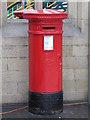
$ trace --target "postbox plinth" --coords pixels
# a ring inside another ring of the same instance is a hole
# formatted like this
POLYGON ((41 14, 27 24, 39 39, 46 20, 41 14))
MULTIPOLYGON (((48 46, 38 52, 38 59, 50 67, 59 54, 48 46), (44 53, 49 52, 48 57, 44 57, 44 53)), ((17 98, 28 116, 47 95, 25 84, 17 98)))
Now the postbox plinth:
POLYGON ((54 114, 59 113, 63 111, 63 99, 62 80, 62 35, 63 31, 62 26, 63 22, 61 21, 67 17, 67 13, 65 12, 61 12, 57 10, 22 10, 24 11, 16 12, 15 15, 25 19, 28 19, 29 21, 29 65, 29 111, 36 114, 54 114))

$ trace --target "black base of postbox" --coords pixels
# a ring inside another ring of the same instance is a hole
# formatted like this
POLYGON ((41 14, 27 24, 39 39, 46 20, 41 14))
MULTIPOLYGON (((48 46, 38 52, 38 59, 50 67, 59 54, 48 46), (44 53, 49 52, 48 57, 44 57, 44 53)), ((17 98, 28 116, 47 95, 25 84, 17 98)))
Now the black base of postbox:
POLYGON ((62 92, 52 93, 43 93, 29 92, 29 112, 40 115, 45 115, 60 114, 63 110, 63 92, 61 91, 62 92))

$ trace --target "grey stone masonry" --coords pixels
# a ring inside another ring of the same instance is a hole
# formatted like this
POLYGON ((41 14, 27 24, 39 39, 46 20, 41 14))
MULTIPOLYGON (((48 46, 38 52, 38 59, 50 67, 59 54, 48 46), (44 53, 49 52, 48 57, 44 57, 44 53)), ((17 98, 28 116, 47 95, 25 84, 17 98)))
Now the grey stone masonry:
MULTIPOLYGON (((28 26, 27 21, 24 21, 20 20, 23 22, 17 21, 18 22, 12 21, 14 22, 8 22, 7 26, 5 27, 3 27, 2 42, 3 46, 2 51, 2 57, 3 55, 2 62, 2 93, 3 91, 2 102, 5 103, 20 103, 27 102, 28 100, 28 85, 29 87, 28 78, 28 52, 28 26)), ((70 23, 66 22, 64 22, 64 26, 63 41, 63 85, 64 97, 64 101, 78 101, 87 100, 88 94, 88 39, 79 31, 81 30, 77 28, 70 23)))

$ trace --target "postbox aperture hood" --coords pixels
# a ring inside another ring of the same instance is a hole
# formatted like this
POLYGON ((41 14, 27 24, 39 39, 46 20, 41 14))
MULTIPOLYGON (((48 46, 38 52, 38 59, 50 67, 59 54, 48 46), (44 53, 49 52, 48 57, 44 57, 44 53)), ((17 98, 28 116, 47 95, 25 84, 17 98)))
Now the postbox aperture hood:
POLYGON ((44 19, 42 18, 47 18, 48 15, 48 18, 55 18, 53 19, 57 18, 56 19, 58 18, 63 19, 67 18, 67 12, 62 12, 59 10, 45 9, 41 10, 27 9, 28 10, 23 10, 15 12, 14 11, 14 15, 20 18, 21 19, 29 19, 33 18, 32 19, 37 18, 41 19, 40 18, 44 19))

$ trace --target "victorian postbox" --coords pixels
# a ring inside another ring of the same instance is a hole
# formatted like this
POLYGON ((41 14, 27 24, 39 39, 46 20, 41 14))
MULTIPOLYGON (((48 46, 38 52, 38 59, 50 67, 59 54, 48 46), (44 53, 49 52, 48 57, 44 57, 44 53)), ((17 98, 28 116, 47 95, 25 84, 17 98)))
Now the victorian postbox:
POLYGON ((29 43, 28 41, 29 47, 29 111, 36 114, 53 114, 62 112, 63 108, 63 98, 62 79, 62 45, 63 21, 67 16, 67 13, 65 12, 61 12, 58 10, 49 10, 51 9, 43 10, 33 10, 27 9, 29 10, 24 10, 16 12, 14 14, 19 17, 24 19, 28 19, 29 23, 28 31, 29 35, 29 43))

